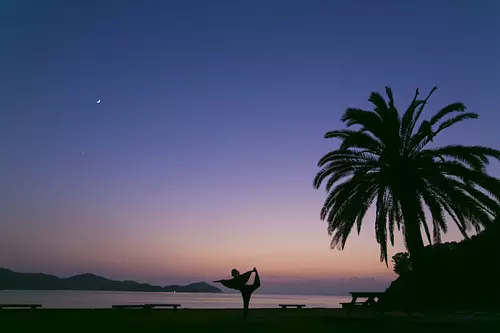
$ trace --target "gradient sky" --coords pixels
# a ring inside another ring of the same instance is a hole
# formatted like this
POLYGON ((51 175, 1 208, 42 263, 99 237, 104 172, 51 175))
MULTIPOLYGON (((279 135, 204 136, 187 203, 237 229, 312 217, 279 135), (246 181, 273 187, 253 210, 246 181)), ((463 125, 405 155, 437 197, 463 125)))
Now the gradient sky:
MULTIPOLYGON (((424 92, 439 86, 425 114, 454 101, 462 101, 481 118, 456 126, 439 137, 437 143, 481 144, 499 148, 497 99, 500 94, 499 74, 500 4, 497 0, 383 1, 235 1, 62 1, 24 1, 1 1, 0 10, 0 266, 22 271, 40 271, 66 276, 87 271, 114 278, 131 278, 152 283, 181 283, 222 278, 234 267, 244 270, 257 266, 266 282, 332 280, 352 277, 392 280, 392 270, 379 261, 379 251, 374 236, 373 212, 368 213, 361 236, 352 235, 343 252, 330 250, 326 224, 318 219, 325 193, 311 188, 317 160, 338 143, 323 139, 324 132, 341 127, 340 116, 347 106, 368 107, 369 92, 391 86, 400 109, 406 108, 417 86, 424 92)), ((446 240, 461 238, 452 226, 446 240)), ((403 250, 400 236, 390 254, 403 250)), ((500 167, 494 163, 489 171, 500 177, 500 167)))

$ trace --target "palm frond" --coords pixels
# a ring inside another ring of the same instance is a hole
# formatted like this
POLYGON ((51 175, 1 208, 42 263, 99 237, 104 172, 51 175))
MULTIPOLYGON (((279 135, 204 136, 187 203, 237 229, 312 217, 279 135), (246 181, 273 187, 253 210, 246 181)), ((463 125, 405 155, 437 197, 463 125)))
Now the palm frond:
POLYGON ((424 156, 434 158, 439 158, 441 162, 447 158, 465 163, 472 168, 478 171, 484 171, 485 167, 489 164, 489 158, 500 160, 500 151, 496 149, 479 146, 472 146, 451 145, 443 147, 431 149, 427 149, 421 152, 421 156, 424 156))
POLYGON ((378 140, 372 136, 365 132, 360 131, 348 130, 342 130, 338 131, 330 131, 325 134, 325 138, 338 138, 343 140, 340 150, 346 150, 350 148, 358 148, 366 150, 374 154, 379 154, 383 148, 383 144, 378 140))
POLYGON ((428 121, 423 121, 420 126, 418 131, 411 137, 407 145, 407 151, 411 154, 417 152, 426 145, 425 144, 432 140, 432 129, 428 121))
POLYGON ((456 112, 463 112, 466 110, 466 106, 462 103, 461 102, 457 102, 455 103, 449 104, 439 111, 430 119, 430 123, 432 126, 436 124, 444 117, 451 113, 456 112))
POLYGON ((424 183, 424 186, 420 190, 421 195, 431 214, 433 221, 433 239, 434 243, 441 243, 441 231, 446 234, 447 230, 446 223, 445 221, 443 209, 438 200, 433 194, 432 192, 428 191, 428 185, 424 183))
MULTIPOLYGON (((396 223, 396 217, 397 211, 396 213, 397 207, 397 202, 394 202, 393 196, 392 193, 388 197, 388 226, 389 232, 388 230, 391 246, 394 246, 394 227, 396 223)), ((389 191, 391 191, 390 188, 389 191)))
POLYGON ((410 130, 415 111, 418 106, 425 102, 422 100, 417 100, 417 98, 419 94, 419 89, 416 89, 416 91, 413 99, 403 116, 401 120, 400 134, 400 138, 403 144, 411 134, 410 130))
POLYGON ((441 123, 437 130, 433 133, 433 136, 435 136, 441 132, 443 130, 457 123, 470 119, 476 119, 480 116, 479 115, 475 113, 464 113, 447 120, 441 123))
POLYGON ((347 162, 352 163, 358 165, 362 165, 365 163, 370 163, 374 162, 377 163, 377 159, 371 155, 366 153, 352 150, 346 150, 338 149, 340 150, 335 150, 328 153, 321 158, 318 162, 318 167, 322 167, 329 163, 338 163, 347 162))
POLYGON ((419 194, 417 197, 417 201, 418 213, 419 227, 421 226, 419 225, 423 226, 425 234, 426 234, 427 240, 429 244, 432 244, 432 240, 430 234, 430 232, 425 214, 424 208, 422 204, 422 201, 419 194))
POLYGON ((377 113, 356 108, 348 108, 345 112, 341 119, 341 121, 346 123, 347 127, 349 127, 357 125, 361 126, 361 131, 367 131, 371 132, 374 136, 382 142, 384 142, 384 138, 385 136, 382 119, 380 117, 377 113))
POLYGON ((487 191, 488 193, 496 198, 496 200, 500 200, 500 180, 494 177, 490 176, 484 172, 467 168, 463 164, 452 161, 446 161, 444 162, 437 162, 439 167, 445 175, 456 177, 461 180, 465 183, 472 182, 478 185, 487 191))
POLYGON ((361 230, 363 218, 365 217, 366 213, 373 202, 376 196, 376 191, 379 185, 375 184, 374 184, 366 190, 365 196, 363 200, 361 200, 361 208, 358 213, 356 221, 357 233, 359 235, 361 230))
POLYGON ((372 92, 368 100, 374 105, 374 110, 380 117, 383 120, 387 113, 388 106, 387 105, 384 99, 380 93, 376 92, 372 92))
POLYGON ((414 118, 411 123, 412 123, 410 130, 410 133, 413 133, 414 128, 424 108, 432 94, 437 90, 437 86, 436 86, 431 89, 431 90, 420 106, 414 118))
POLYGON ((343 193, 338 196, 338 200, 332 205, 329 213, 327 219, 329 225, 328 230, 329 235, 333 235, 331 243, 331 248, 338 248, 343 249, 350 233, 356 222, 361 210, 367 205, 375 190, 376 186, 364 184, 366 186, 347 188, 343 193))
POLYGON ((385 187, 379 187, 378 193, 377 195, 376 210, 375 233, 377 242, 380 246, 380 261, 384 261, 388 266, 387 245, 387 212, 390 207, 388 207, 387 196, 385 187))

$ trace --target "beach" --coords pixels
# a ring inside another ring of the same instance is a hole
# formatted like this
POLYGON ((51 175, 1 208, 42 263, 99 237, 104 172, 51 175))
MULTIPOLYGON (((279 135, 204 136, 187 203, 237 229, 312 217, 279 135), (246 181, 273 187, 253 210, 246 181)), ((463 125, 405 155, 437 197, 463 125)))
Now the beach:
POLYGON ((473 330, 480 332, 499 332, 500 322, 487 316, 425 316, 417 315, 410 317, 396 313, 378 317, 365 313, 357 313, 348 318, 341 309, 252 309, 247 318, 243 320, 241 310, 233 309, 180 309, 176 311, 170 310, 123 310, 101 309, 88 310, 78 309, 70 310, 42 309, 33 311, 27 310, 0 310, 0 332, 31 332, 35 331, 60 332, 76 331, 81 332, 242 332, 339 332, 344 331, 355 332, 469 332, 473 330))

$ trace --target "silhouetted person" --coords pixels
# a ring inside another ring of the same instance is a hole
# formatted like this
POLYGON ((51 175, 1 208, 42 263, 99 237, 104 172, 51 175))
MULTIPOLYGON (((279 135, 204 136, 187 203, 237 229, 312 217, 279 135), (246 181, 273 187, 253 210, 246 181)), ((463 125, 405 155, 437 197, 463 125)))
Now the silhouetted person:
POLYGON ((240 291, 243 299, 243 303, 244 309, 243 313, 246 318, 246 314, 247 316, 251 296, 254 291, 260 287, 260 278, 258 272, 254 266, 253 270, 247 272, 241 275, 238 270, 232 268, 231 274, 233 277, 232 279, 224 280, 218 280, 213 283, 220 283, 226 287, 232 289, 240 291), (254 283, 250 285, 247 285, 248 280, 249 280, 252 273, 256 272, 255 273, 254 283))

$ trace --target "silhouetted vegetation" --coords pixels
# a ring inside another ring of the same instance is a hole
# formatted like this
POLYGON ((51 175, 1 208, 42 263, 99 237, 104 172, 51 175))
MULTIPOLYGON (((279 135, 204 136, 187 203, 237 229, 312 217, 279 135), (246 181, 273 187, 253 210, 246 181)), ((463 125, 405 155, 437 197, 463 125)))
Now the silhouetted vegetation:
POLYGON ((83 274, 77 275, 67 278, 62 278, 52 275, 37 273, 21 273, 2 268, 0 268, 0 290, 4 289, 9 290, 90 290, 113 291, 131 291, 154 292, 192 292, 223 293, 220 289, 203 282, 190 284, 186 286, 173 285, 164 287, 130 281, 116 281, 92 274, 83 274))
POLYGON ((464 103, 456 102, 446 106, 433 115, 430 119, 419 122, 423 109, 436 87, 423 99, 419 99, 418 88, 406 112, 400 115, 396 107, 391 89, 386 87, 387 101, 377 92, 371 93, 369 100, 373 105, 373 112, 355 108, 347 108, 341 119, 348 128, 326 132, 325 137, 341 139, 340 147, 328 153, 319 160, 318 165, 321 169, 314 178, 314 187, 319 188, 324 182, 328 194, 320 213, 321 219, 328 221, 328 234, 332 236, 331 247, 343 249, 353 228, 360 232, 363 219, 372 202, 377 206, 375 222, 376 240, 380 246, 380 260, 387 262, 387 238, 394 246, 394 229, 401 229, 406 247, 412 258, 412 272, 418 272, 423 264, 424 243, 421 227, 429 244, 441 243, 441 235, 448 230, 446 215, 451 219, 466 238, 466 230, 472 227, 478 230, 489 225, 500 210, 500 180, 488 175, 485 168, 490 158, 500 159, 500 150, 479 146, 450 145, 442 147, 427 147, 441 132, 460 122, 479 117, 476 113, 467 112, 464 103), (431 214, 431 221, 426 220, 425 209, 431 214))
POLYGON ((401 275, 411 270, 411 263, 409 255, 409 253, 405 252, 401 252, 396 254, 392 257, 392 259, 394 271, 396 274, 401 275))
MULTIPOLYGON (((422 273, 419 277, 425 285, 425 289, 420 290, 418 294, 414 292, 416 275, 410 270, 403 271, 398 279, 393 282, 387 291, 385 302, 397 304, 404 303, 423 308, 458 309, 500 309, 500 221, 497 220, 493 225, 476 235, 464 241, 430 245, 423 250, 424 263, 422 267, 422 273)), ((411 257, 401 260, 406 253, 399 253, 395 261, 402 267, 407 264, 411 265, 411 257)))

